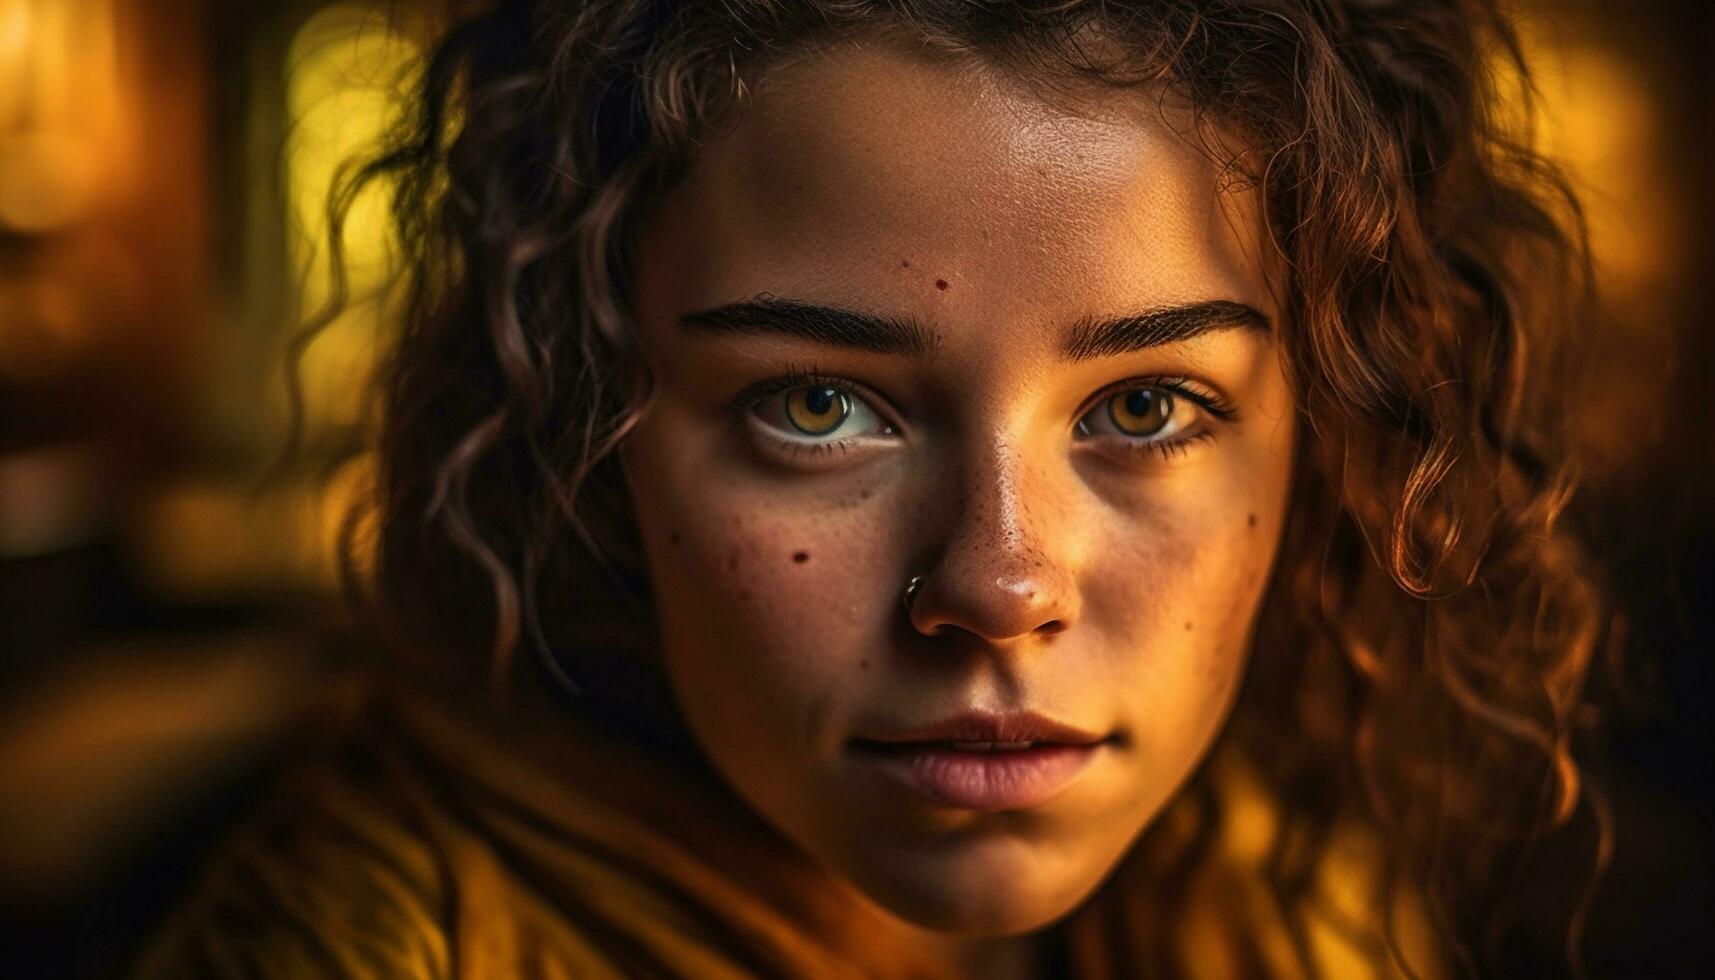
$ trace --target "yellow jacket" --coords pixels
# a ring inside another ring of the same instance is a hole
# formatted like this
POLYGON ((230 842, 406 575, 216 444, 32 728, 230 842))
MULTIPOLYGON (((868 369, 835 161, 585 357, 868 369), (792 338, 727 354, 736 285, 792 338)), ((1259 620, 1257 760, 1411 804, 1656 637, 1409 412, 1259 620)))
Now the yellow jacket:
MULTIPOLYGON (((879 911, 803 859, 734 797, 586 724, 565 718, 512 725, 506 735, 429 697, 376 688, 353 700, 327 750, 285 780, 270 804, 223 849, 199 891, 170 921, 137 961, 137 978, 386 978, 399 980, 652 977, 725 978, 873 977, 953 980, 946 967, 876 939, 890 933, 879 911)), ((1179 937, 1199 977, 1301 976, 1304 971, 1254 869, 1266 849, 1271 811, 1241 766, 1217 757, 1215 774, 1227 803, 1217 841, 1224 871, 1199 877, 1185 896, 1192 926, 1179 937)), ((1367 851, 1338 845, 1329 851, 1325 901, 1307 917, 1310 953, 1325 977, 1397 976, 1351 939, 1370 913, 1361 897, 1367 851)), ((1064 922, 1057 974, 1100 980, 1137 976, 1125 899, 1100 892, 1064 922)), ((1421 973, 1432 961, 1419 948, 1412 956, 1421 973)))

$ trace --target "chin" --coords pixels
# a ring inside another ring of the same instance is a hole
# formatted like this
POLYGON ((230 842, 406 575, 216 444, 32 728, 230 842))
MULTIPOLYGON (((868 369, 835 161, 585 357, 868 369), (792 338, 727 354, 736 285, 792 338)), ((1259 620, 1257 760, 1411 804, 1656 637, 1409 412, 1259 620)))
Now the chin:
POLYGON ((1096 888, 1101 875, 1068 877, 1025 865, 1003 871, 950 868, 941 862, 925 861, 908 868, 888 867, 882 861, 860 862, 865 870, 851 874, 851 882, 873 902, 896 917, 926 929, 963 935, 998 937, 1024 934, 1050 926, 1076 908, 1096 888))

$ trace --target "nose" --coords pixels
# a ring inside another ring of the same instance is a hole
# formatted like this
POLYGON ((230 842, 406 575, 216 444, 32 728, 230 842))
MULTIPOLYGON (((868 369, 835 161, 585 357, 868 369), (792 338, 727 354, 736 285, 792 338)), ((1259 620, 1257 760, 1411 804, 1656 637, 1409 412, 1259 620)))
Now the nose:
POLYGON ((912 628, 924 636, 969 634, 994 644, 1015 643, 1026 637, 1051 635, 1069 629, 1078 616, 1080 602, 1075 565, 1080 540, 1063 500, 1045 473, 1033 473, 1021 454, 1002 445, 960 468, 950 494, 945 494, 944 540, 907 609, 912 628))

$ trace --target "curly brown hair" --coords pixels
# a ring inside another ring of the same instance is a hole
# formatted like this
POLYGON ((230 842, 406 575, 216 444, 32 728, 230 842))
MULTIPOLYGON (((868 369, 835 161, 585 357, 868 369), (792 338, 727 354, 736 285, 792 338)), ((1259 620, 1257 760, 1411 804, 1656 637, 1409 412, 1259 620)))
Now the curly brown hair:
MULTIPOLYGON (((1535 895, 1526 885, 1554 842, 1576 853, 1570 900, 1532 916, 1554 920, 1575 963, 1581 920, 1609 840, 1600 799, 1582 784, 1573 746, 1582 690, 1606 614, 1591 566, 1560 520, 1575 479, 1565 411, 1570 351, 1590 308, 1581 216, 1562 178, 1498 112, 1497 65, 1529 77, 1503 12, 1477 0, 522 0, 489 5, 454 22, 424 67, 412 113, 382 156, 349 174, 332 203, 336 220, 366 183, 395 180, 397 226, 409 255, 409 300, 377 385, 381 433, 373 517, 375 569, 363 589, 412 646, 488 663, 497 687, 530 660, 582 693, 586 710, 673 723, 655 694, 610 680, 627 669, 649 677, 649 592, 614 454, 651 394, 626 307, 634 233, 654 200, 683 173, 700 137, 747 101, 748 79, 786 52, 870 30, 901 30, 1045 82, 1083 78, 1126 87, 1162 83, 1241 138, 1247 152, 1222 164, 1259 191, 1282 269, 1283 355, 1305 424, 1292 509, 1243 696, 1224 738, 1255 762, 1281 806, 1268 875, 1307 972, 1313 968, 1298 909, 1337 819, 1361 811, 1389 845, 1371 897, 1381 909, 1406 892, 1424 896, 1448 953, 1467 970, 1510 967, 1508 935, 1535 895)), ((1118 976, 1182 974, 1175 894, 1208 856, 1208 832, 1168 845, 1152 831, 1093 902, 1127 937, 1099 969, 1118 976)), ((1213 806, 1203 774, 1175 806, 1213 806)))

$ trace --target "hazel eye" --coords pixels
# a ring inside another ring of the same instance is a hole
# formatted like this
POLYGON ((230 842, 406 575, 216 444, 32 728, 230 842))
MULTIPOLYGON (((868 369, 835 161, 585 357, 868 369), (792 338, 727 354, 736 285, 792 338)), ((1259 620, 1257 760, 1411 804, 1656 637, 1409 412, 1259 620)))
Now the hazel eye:
POLYGON ((784 411, 786 418, 799 432, 814 436, 826 435, 837 429, 851 413, 851 399, 847 393, 829 386, 813 386, 794 389, 786 393, 784 411))
POLYGON ((1164 429, 1171 420, 1173 409, 1173 396, 1161 389, 1146 388, 1118 394, 1108 399, 1107 406, 1109 417, 1120 431, 1130 436, 1152 436, 1164 429))
POLYGON ((1192 399, 1180 397, 1168 387, 1154 385, 1119 391, 1105 398, 1078 422, 1078 431, 1085 436, 1111 435, 1142 442, 1162 442, 1171 441, 1196 423, 1200 409, 1192 399))
POLYGON ((867 437, 893 434, 894 430, 862 397, 847 387, 823 382, 817 382, 780 389, 752 403, 751 412, 779 440, 795 443, 826 445, 867 437))

